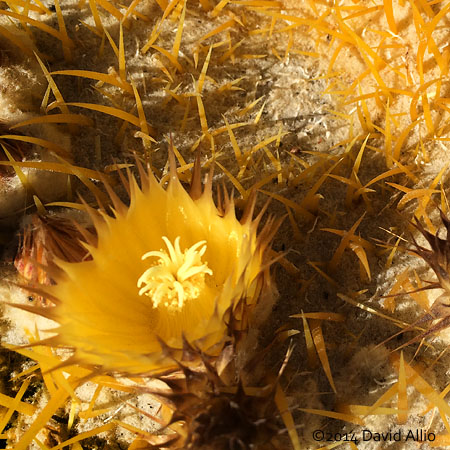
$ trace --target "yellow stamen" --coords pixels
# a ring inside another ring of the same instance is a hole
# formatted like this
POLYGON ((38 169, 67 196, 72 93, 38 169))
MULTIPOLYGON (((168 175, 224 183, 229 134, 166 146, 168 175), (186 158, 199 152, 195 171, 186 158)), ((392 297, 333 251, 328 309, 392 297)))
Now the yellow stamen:
POLYGON ((150 251, 142 256, 142 260, 152 257, 156 257, 160 260, 144 272, 137 282, 137 287, 140 288, 139 295, 146 295, 150 297, 154 308, 156 308, 161 304, 172 311, 180 311, 183 307, 185 302, 198 297, 205 283, 205 274, 212 275, 212 271, 208 267, 207 262, 202 262, 201 258, 204 254, 206 250, 206 241, 199 241, 191 247, 182 252, 180 246, 180 237, 175 237, 174 246, 166 236, 161 237, 167 246, 168 252, 162 249, 159 251, 150 251))

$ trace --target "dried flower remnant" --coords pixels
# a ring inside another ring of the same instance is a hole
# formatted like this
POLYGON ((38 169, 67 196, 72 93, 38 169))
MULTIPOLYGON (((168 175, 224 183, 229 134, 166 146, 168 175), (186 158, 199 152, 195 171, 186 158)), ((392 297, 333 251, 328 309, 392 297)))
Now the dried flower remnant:
POLYGON ((441 288, 445 291, 441 296, 437 298, 431 307, 430 311, 431 319, 435 319, 442 318, 442 321, 435 325, 441 329, 450 325, 450 221, 441 210, 440 215, 443 224, 446 230, 446 239, 442 239, 438 237, 438 232, 433 234, 425 230, 421 224, 417 221, 416 226, 427 240, 431 247, 431 251, 420 246, 415 241, 415 252, 427 262, 433 270, 438 278, 438 282, 432 284, 427 288, 441 288))
POLYGON ((278 375, 264 370, 261 356, 256 357, 244 367, 239 369, 236 363, 236 355, 239 350, 239 344, 226 346, 217 359, 212 360, 185 343, 184 356, 186 360, 199 359, 203 362, 192 370, 184 364, 179 363, 179 371, 159 378, 160 382, 156 388, 147 387, 143 388, 145 392, 151 392, 157 395, 166 411, 162 422, 163 428, 155 435, 141 435, 131 444, 137 448, 150 444, 155 448, 180 449, 225 450, 233 448, 240 449, 280 450, 287 448, 287 436, 281 440, 278 432, 282 429, 281 410, 277 398, 279 391, 278 381, 286 364, 281 365, 278 375), (249 377, 251 372, 252 386, 246 386, 243 380, 249 377))
POLYGON ((398 335, 422 325, 428 322, 437 320, 437 322, 431 325, 417 336, 402 345, 398 349, 409 345, 449 327, 450 327, 450 221, 441 210, 440 216, 447 233, 446 239, 438 238, 438 231, 434 234, 428 231, 417 221, 413 224, 427 240, 431 248, 431 250, 419 245, 414 238, 414 253, 423 258, 436 274, 438 281, 433 283, 429 283, 425 288, 419 290, 440 288, 444 290, 443 294, 438 297, 433 303, 428 311, 422 315, 412 324, 389 338, 389 340, 398 335))
MULTIPOLYGON (((15 267, 25 280, 28 285, 28 289, 42 285, 49 285, 53 283, 50 274, 55 268, 54 259, 71 262, 79 262, 88 257, 88 253, 83 244, 84 240, 82 234, 74 225, 72 220, 56 215, 45 215, 33 214, 28 225, 26 225, 22 234, 20 247, 14 262, 15 267)), ((40 295, 36 295, 35 299, 38 305, 48 306, 49 302, 40 295)))

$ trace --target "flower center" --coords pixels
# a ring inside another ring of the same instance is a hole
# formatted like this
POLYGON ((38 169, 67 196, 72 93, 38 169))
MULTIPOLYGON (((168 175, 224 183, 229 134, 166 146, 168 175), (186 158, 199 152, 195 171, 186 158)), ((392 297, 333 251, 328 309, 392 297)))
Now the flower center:
POLYGON ((207 263, 201 260, 206 250, 206 241, 199 241, 191 247, 182 252, 180 248, 180 236, 176 237, 173 245, 167 237, 163 236, 162 238, 167 246, 167 250, 153 251, 146 253, 142 256, 142 260, 152 257, 156 257, 160 259, 142 274, 137 283, 137 287, 140 288, 139 295, 147 295, 151 300, 154 308, 156 308, 161 304, 173 311, 180 311, 183 307, 186 301, 197 298, 205 284, 205 274, 212 275, 212 271, 208 267, 207 263))

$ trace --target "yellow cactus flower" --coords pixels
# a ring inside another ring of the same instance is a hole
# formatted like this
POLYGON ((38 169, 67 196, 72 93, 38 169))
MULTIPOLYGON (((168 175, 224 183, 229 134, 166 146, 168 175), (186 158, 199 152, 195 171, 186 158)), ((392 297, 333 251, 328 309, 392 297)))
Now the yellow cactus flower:
POLYGON ((257 304, 262 292, 271 296, 274 290, 270 284, 267 249, 280 222, 270 218, 257 237, 257 228, 264 211, 252 220, 254 200, 250 200, 241 220, 237 220, 233 201, 225 192, 217 208, 212 198, 211 177, 203 190, 200 181, 200 165, 196 163, 189 195, 179 181, 173 164, 167 188, 158 182, 152 174, 140 168, 142 188, 131 175, 126 183, 130 196, 129 206, 125 206, 108 187, 114 206, 114 217, 91 209, 97 237, 88 244, 89 258, 81 262, 55 261, 59 269, 52 274, 55 284, 41 288, 56 305, 39 311, 57 322, 56 335, 47 341, 50 345, 73 348, 74 353, 68 362, 98 367, 102 370, 138 374, 152 374, 176 367, 174 360, 183 359, 183 349, 188 343, 200 351, 211 355, 218 354, 229 337, 227 331, 230 324, 243 331, 248 325, 248 313, 257 304))

